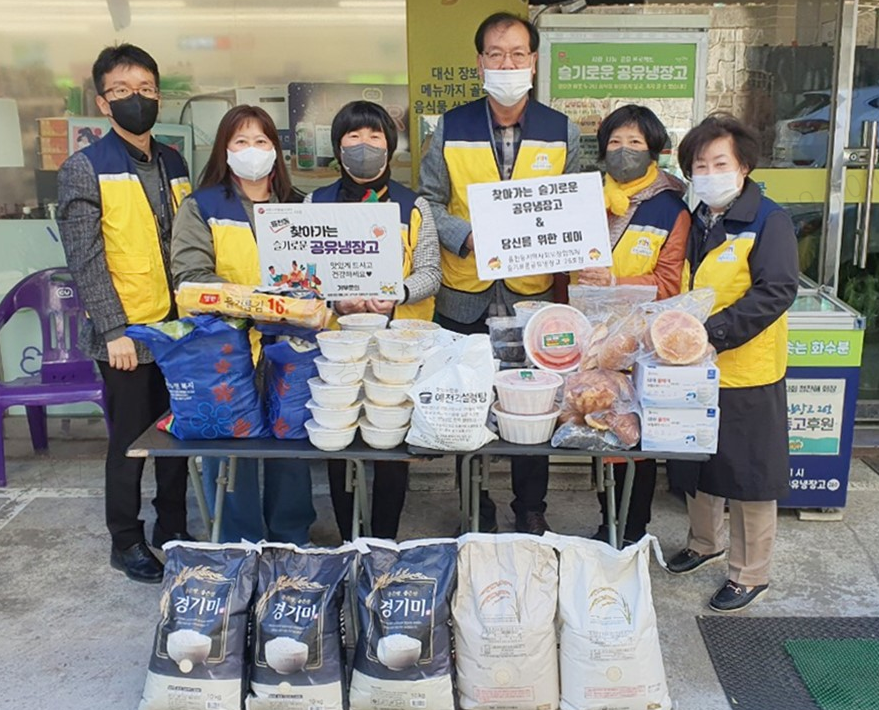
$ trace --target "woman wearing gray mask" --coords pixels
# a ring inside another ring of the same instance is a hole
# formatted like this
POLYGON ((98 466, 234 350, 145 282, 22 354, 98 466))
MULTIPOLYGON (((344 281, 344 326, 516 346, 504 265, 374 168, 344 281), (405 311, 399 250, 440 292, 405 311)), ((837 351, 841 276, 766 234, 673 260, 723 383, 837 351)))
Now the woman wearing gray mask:
MULTIPOLYGON (((397 131, 393 120, 386 110, 378 104, 362 100, 349 103, 340 109, 331 126, 331 139, 335 156, 340 165, 341 179, 308 195, 306 202, 395 202, 400 204, 403 251, 404 300, 400 301, 355 298, 336 301, 333 309, 340 315, 362 312, 380 313, 393 318, 432 320, 434 313, 434 297, 439 289, 441 280, 439 244, 432 213, 426 200, 391 178, 390 163, 397 146, 397 131)), ((396 538, 407 486, 408 464, 404 462, 376 461, 371 522, 373 537, 396 538)), ((352 527, 353 495, 345 491, 345 466, 342 460, 329 460, 328 464, 330 487, 336 521, 343 539, 348 537, 352 527)))
MULTIPOLYGON (((610 268, 587 268, 578 273, 578 283, 595 286, 628 285, 656 285, 658 300, 677 295, 681 287, 681 276, 691 218, 682 197, 687 189, 683 182, 658 168, 657 159, 668 140, 666 129, 654 113, 644 106, 626 105, 615 110, 603 120, 598 132, 599 157, 605 164, 604 192, 614 262, 610 268)), ((623 537, 627 541, 636 541, 644 535, 651 516, 651 507, 656 478, 656 461, 637 461, 629 515, 623 537)), ((603 523, 594 537, 607 541, 607 528, 603 523)), ((625 464, 616 462, 614 469, 620 479, 624 473, 625 464)), ((605 519, 606 496, 600 492, 599 502, 605 519)), ((616 495, 621 497, 622 485, 615 486, 616 495)))

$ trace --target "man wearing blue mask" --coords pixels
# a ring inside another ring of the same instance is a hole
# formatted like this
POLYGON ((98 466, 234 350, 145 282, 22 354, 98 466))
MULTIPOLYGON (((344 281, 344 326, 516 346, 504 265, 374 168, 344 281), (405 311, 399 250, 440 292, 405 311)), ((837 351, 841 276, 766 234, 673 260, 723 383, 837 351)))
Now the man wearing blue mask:
MULTIPOLYGON (((71 156, 59 171, 59 231, 69 265, 88 315, 79 337, 79 348, 96 360, 103 377, 111 429, 106 462, 105 504, 107 525, 112 538, 111 565, 136 581, 160 583, 163 567, 145 543, 143 524, 139 517, 143 460, 126 458, 128 446, 168 408, 169 397, 165 382, 148 349, 124 335, 126 326, 177 318, 171 285, 169 256, 172 220, 184 196, 192 192, 186 164, 176 151, 156 142, 151 133, 159 109, 159 73, 155 60, 140 47, 124 44, 102 50, 92 69, 99 112, 109 118, 113 130, 103 138, 71 156)), ((161 458, 155 462, 157 490, 153 503, 158 515, 151 540, 156 547, 171 539, 191 539, 186 530, 186 497, 187 463, 185 458, 161 458)))
MULTIPOLYGON (((464 334, 487 333, 486 317, 512 314, 514 303, 521 300, 552 300, 553 276, 546 274, 491 282, 478 279, 466 192, 468 184, 533 177, 552 176, 579 171, 579 128, 563 115, 529 98, 535 74, 539 35, 533 24, 509 13, 496 13, 483 20, 475 35, 478 72, 488 96, 452 110, 440 118, 420 168, 420 193, 430 202, 439 233, 442 261, 442 284, 436 300, 437 321, 445 328, 464 334)), ((544 515, 549 463, 545 457, 513 457, 512 466, 513 507, 517 531, 541 534, 549 529, 544 515)), ((496 506, 484 491, 480 503, 480 530, 497 530, 496 506)))

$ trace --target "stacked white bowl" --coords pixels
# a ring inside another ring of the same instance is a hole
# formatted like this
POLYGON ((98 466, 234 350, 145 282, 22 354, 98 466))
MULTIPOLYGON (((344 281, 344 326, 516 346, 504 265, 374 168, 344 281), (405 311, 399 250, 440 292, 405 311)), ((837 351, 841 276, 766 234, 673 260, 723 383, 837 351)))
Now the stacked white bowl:
POLYGON ((530 445, 543 443, 551 439, 561 409, 556 404, 556 396, 564 381, 560 375, 548 371, 532 369, 516 369, 498 372, 495 377, 495 385, 498 395, 498 401, 491 407, 496 417, 501 438, 512 443, 530 445))
POLYGON ((316 336, 322 354, 314 360, 320 376, 308 380, 312 399, 305 403, 313 418, 305 423, 311 445, 325 451, 339 451, 350 445, 355 437, 362 405, 360 395, 362 383, 368 362, 367 351, 370 340, 370 333, 357 330, 323 331, 316 336))

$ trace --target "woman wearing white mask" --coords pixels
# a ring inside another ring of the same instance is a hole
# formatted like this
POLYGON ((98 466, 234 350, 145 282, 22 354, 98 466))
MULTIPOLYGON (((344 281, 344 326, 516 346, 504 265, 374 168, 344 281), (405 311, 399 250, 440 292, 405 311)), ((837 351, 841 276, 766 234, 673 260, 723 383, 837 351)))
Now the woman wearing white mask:
MULTIPOLYGON (((230 110, 220 122, 212 151, 197 190, 183 202, 174 222, 171 247, 171 267, 175 285, 185 282, 225 282, 257 286, 261 283, 258 253, 253 225, 254 203, 301 202, 304 196, 293 188, 282 160, 280 140, 272 118, 260 107, 241 105, 230 110)), ((316 517, 312 502, 310 471, 307 462, 288 459, 265 459, 263 504, 260 500, 257 459, 239 459, 234 493, 225 498, 221 542, 262 539, 303 544, 308 542, 308 529, 316 517)), ((203 460, 203 483, 209 506, 214 504, 220 459, 206 456, 203 460)))
MULTIPOLYGON (((613 255, 613 266, 582 269, 576 276, 579 283, 593 286, 630 285, 657 286, 657 301, 674 296, 680 292, 685 249, 691 224, 688 208, 682 198, 687 186, 674 176, 658 168, 657 159, 668 141, 667 131, 657 116, 647 107, 630 104, 616 109, 603 119, 597 134, 600 161, 605 163, 604 195, 613 255)), ((644 535, 651 518, 651 508, 657 473, 655 460, 638 460, 624 537, 627 542, 637 541, 644 535)), ((592 539, 608 540, 608 528, 603 522, 592 539)), ((625 462, 616 462, 614 468, 616 477, 621 481, 625 471, 625 462)), ((606 494, 598 493, 603 521, 606 517, 606 494)), ((618 505, 622 494, 622 484, 615 487, 618 505)))
MULTIPOLYGON (((434 300, 441 281, 439 243, 432 213, 426 200, 391 178, 390 162, 397 147, 398 135, 392 118, 382 106, 365 100, 349 102, 339 110, 331 125, 331 142, 342 175, 339 180, 312 193, 306 198, 306 202, 331 203, 394 202, 400 204, 403 251, 404 298, 401 302, 379 299, 354 298, 337 301, 333 307, 340 315, 362 312, 381 313, 393 318, 431 320, 434 316, 434 300)), ((396 538, 408 481, 408 463, 396 461, 376 461, 373 487, 371 524, 373 537, 396 538)), ((328 460, 328 469, 331 495, 337 524, 343 539, 347 539, 352 528, 353 494, 345 491, 345 466, 343 460, 328 460)))
POLYGON ((724 500, 730 500, 729 578, 714 594, 708 604, 714 611, 733 612, 747 607, 767 590, 776 529, 777 502, 789 493, 787 407, 784 377, 787 363, 787 311, 796 297, 798 278, 797 242, 791 221, 785 210, 764 196, 748 175, 756 166, 760 154, 757 136, 732 116, 715 113, 689 132, 679 146, 679 163, 700 202, 694 211, 682 281, 683 291, 711 286, 716 292, 715 305, 706 323, 710 344, 717 350, 720 375, 720 425, 717 454, 702 464, 668 463, 680 474, 690 472, 694 483, 687 497, 690 528, 686 547, 668 561, 668 570, 683 575, 722 558, 725 546, 723 538, 724 500))

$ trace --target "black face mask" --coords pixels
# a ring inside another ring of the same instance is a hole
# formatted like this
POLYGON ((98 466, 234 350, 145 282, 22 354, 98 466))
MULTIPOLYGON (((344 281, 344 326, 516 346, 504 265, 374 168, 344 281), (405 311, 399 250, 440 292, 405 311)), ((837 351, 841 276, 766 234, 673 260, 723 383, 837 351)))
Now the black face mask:
POLYGON ((156 122, 158 113, 158 100, 145 98, 136 92, 127 98, 109 102, 112 117, 121 128, 135 135, 142 135, 149 132, 156 122))

